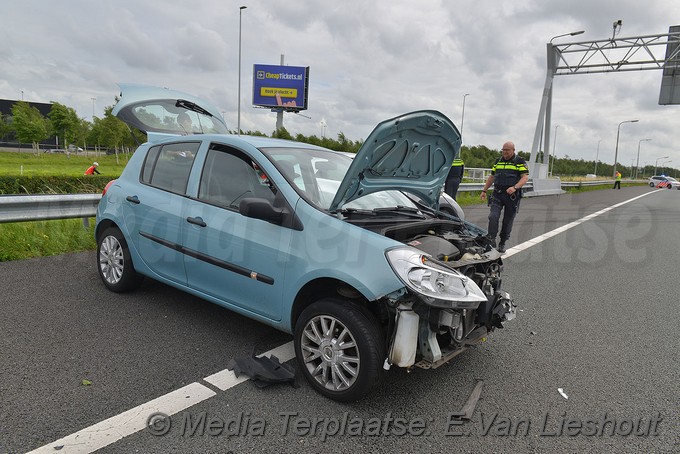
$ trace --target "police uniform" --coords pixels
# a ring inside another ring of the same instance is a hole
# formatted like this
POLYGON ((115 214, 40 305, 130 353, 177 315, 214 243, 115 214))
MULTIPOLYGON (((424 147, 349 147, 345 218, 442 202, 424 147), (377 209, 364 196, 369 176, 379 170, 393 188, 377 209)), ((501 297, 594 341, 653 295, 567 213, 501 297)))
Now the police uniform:
POLYGON ((518 155, 516 153, 511 159, 506 161, 501 157, 493 164, 491 173, 494 177, 494 187, 492 195, 489 201, 490 207, 488 234, 489 238, 495 243, 495 239, 498 234, 499 221, 502 209, 505 209, 500 234, 500 242, 502 246, 509 239, 514 219, 519 208, 521 193, 519 190, 511 195, 507 193, 507 189, 517 184, 520 180, 522 175, 528 173, 528 169, 526 165, 526 161, 518 155))
POLYGON ((453 160, 453 161, 445 182, 444 191, 446 193, 453 198, 456 199, 457 192, 463 176, 464 170, 464 164, 463 160, 458 157, 453 160))

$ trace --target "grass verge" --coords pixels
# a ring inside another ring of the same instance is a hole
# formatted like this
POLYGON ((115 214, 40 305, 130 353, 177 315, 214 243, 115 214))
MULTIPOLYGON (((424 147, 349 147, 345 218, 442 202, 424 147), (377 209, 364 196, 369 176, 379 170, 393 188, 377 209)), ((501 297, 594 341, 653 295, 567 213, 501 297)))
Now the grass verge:
POLYGON ((82 219, 68 219, 47 221, 23 222, 0 224, 0 262, 68 253, 96 249, 96 244, 94 238, 94 218, 90 218, 90 227, 84 227, 82 219))

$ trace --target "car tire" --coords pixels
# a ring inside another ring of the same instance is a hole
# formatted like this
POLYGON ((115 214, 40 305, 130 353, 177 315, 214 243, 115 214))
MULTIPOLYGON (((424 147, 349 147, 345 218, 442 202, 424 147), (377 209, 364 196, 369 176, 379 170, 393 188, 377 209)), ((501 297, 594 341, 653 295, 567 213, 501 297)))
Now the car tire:
POLYGON ((132 290, 140 284, 143 278, 135 271, 126 241, 119 229, 115 227, 108 227, 99 237, 97 243, 97 267, 101 278, 106 287, 110 290, 119 293, 132 290))
POLYGON ((650 182, 649 185, 650 187, 654 187, 655 186, 654 183, 650 182))
POLYGON ((370 392, 379 381, 383 371, 382 363, 385 358, 384 340, 377 322, 370 312, 351 302, 337 298, 326 298, 313 303, 302 312, 295 326, 294 343, 298 365, 306 379, 317 392, 331 399, 342 402, 349 402, 359 400, 370 392))

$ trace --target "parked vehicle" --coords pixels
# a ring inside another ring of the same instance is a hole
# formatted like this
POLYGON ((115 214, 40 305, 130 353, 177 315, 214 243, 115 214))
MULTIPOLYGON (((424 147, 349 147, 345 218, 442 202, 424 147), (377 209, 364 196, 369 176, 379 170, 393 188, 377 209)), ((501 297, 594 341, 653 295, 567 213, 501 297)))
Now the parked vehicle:
POLYGON ((650 177, 650 181, 649 183, 651 187, 661 188, 676 189, 680 189, 680 182, 674 178, 661 175, 663 176, 654 176, 650 177))
POLYGON ((460 133, 449 119, 437 111, 416 111, 379 123, 352 161, 328 149, 302 143, 258 137, 230 135, 217 109, 190 95, 157 88, 121 84, 122 92, 112 114, 148 134, 148 142, 138 147, 120 177, 107 185, 97 211, 97 268, 106 287, 115 292, 131 291, 145 275, 292 334, 298 366, 311 386, 325 396, 340 401, 353 401, 369 393, 385 370, 392 366, 437 368, 515 317, 516 307, 509 294, 501 290, 502 259, 477 226, 434 210, 451 162, 460 145, 460 133), (184 135, 175 120, 181 112, 189 112, 202 127, 203 134, 184 135), (422 207, 414 203, 404 192, 419 198, 422 207))

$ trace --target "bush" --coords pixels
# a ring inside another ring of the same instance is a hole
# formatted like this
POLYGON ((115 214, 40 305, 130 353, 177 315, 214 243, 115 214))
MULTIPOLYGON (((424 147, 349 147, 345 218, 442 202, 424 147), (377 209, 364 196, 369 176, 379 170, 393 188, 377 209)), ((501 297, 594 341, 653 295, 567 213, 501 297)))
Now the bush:
POLYGON ((0 176, 0 194, 4 195, 11 194, 62 194, 85 193, 101 193, 106 185, 112 178, 109 176, 81 176, 77 177, 67 176, 0 176))

